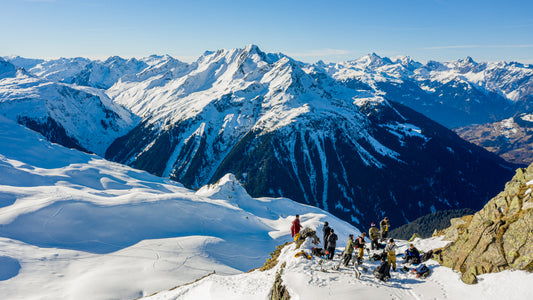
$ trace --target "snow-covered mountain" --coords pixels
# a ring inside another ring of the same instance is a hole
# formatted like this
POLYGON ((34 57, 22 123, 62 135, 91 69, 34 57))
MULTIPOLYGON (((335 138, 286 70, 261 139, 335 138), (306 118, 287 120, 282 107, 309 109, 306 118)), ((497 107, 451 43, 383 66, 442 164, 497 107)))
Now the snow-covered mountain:
POLYGON ((78 86, 60 83, 32 75, 23 69, 5 61, 0 58, 0 113, 5 116, 41 133, 51 141, 70 147, 93 152, 103 155, 110 144, 118 137, 125 134, 135 123, 136 118, 128 111, 116 104, 101 90, 88 87, 78 86))
MULTIPOLYGON (((466 65, 454 67, 444 64, 429 63, 424 66, 407 58, 390 59, 372 55, 341 65, 319 63, 311 65, 295 61, 282 54, 267 54, 251 44, 247 48, 207 52, 194 63, 186 64, 167 56, 152 56, 147 58, 126 60, 115 57, 102 61, 76 62, 71 69, 67 59, 42 62, 29 70, 44 77, 54 75, 57 81, 77 83, 72 85, 58 84, 108 97, 114 104, 123 107, 140 119, 126 119, 120 128, 133 129, 114 141, 106 152, 106 157, 164 177, 169 177, 194 188, 216 181, 227 173, 234 173, 252 196, 284 196, 325 209, 355 224, 369 224, 389 214, 399 225, 436 210, 467 207, 478 208, 499 190, 512 175, 512 166, 465 142, 443 127, 402 105, 388 100, 391 96, 380 90, 379 85, 400 83, 406 75, 421 78, 423 68, 442 71, 465 70, 466 65), (362 74, 362 79, 352 74, 362 74)), ((82 147, 101 154, 102 147, 93 147, 88 140, 82 147)), ((79 135, 89 139, 97 136, 83 131, 79 135)), ((432 71, 427 71, 426 78, 438 78, 432 71)))
POLYGON ((269 253, 278 245, 290 240, 290 226, 295 214, 300 214, 304 226, 316 228, 326 220, 334 227, 340 237, 345 238, 350 233, 359 234, 358 230, 326 212, 314 207, 302 205, 285 198, 267 198, 255 199, 249 196, 232 175, 226 175, 216 184, 194 191, 184 188, 181 184, 71 149, 46 141, 39 135, 0 115, 0 295, 5 299, 133 299, 189 282, 215 271, 218 275, 237 274, 262 265, 269 253))
POLYGON ((408 57, 399 57, 391 59, 371 54, 360 59, 341 63, 318 63, 314 66, 322 69, 333 77, 351 88, 375 91, 388 99, 404 104, 449 127, 455 127, 501 120, 512 116, 517 113, 530 112, 533 108, 533 66, 513 62, 509 63, 503 62, 478 63, 469 57, 463 60, 442 63, 433 61, 423 64, 414 61, 408 57))
POLYGON ((136 75, 144 71, 149 74, 151 73, 147 70, 157 66, 160 71, 162 70, 162 65, 187 65, 167 55, 160 56, 155 55, 138 59, 134 58, 126 59, 116 56, 110 57, 104 61, 98 60, 92 60, 80 57, 74 58, 64 58, 44 60, 40 59, 27 59, 17 56, 4 57, 5 60, 18 67, 23 68, 33 75, 53 81, 59 82, 99 88, 104 90, 110 87, 122 77, 130 75, 136 75))
POLYGON ((460 139, 454 133, 404 106, 387 100, 371 91, 357 90, 341 84, 318 67, 300 63, 280 54, 266 54, 251 44, 243 49, 224 50, 208 52, 191 65, 179 66, 160 72, 153 67, 151 76, 126 76, 106 91, 110 97, 144 120, 126 135, 116 140, 106 152, 106 157, 164 177, 169 177, 194 188, 217 180, 226 173, 234 173, 252 196, 283 196, 324 209, 354 224, 367 224, 378 221, 385 215, 392 216, 397 224, 402 224, 422 215, 442 209, 469 207, 478 208, 499 190, 512 175, 512 168, 502 160, 460 139))
POLYGON ((481 146, 511 162, 518 164, 529 164, 533 162, 533 113, 522 113, 510 118, 497 122, 478 125, 472 125, 455 129, 456 132, 463 138, 477 145, 481 146))

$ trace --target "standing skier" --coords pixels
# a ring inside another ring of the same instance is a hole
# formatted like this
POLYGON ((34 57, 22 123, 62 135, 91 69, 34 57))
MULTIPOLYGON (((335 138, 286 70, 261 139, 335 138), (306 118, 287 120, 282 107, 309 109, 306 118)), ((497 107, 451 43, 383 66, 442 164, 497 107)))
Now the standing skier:
POLYGON ((353 234, 350 234, 349 237, 346 248, 345 248, 343 260, 343 264, 345 267, 348 266, 349 263, 352 257, 352 254, 355 246, 354 242, 354 238, 353 234))
POLYGON ((393 271, 396 271, 396 249, 398 248, 393 239, 391 238, 387 244, 385 248, 385 252, 387 253, 387 259, 390 265, 391 266, 392 266, 393 271))
POLYGON ((299 234, 300 230, 302 227, 300 224, 299 216, 300 215, 296 214, 295 219, 292 223, 291 228, 291 234, 293 238, 294 236, 294 241, 297 241, 299 238, 299 234))
POLYGON ((328 259, 331 260, 333 259, 335 251, 336 246, 336 242, 338 238, 333 229, 331 229, 331 231, 329 235, 327 240, 328 248, 327 247, 328 255, 328 259))
POLYGON ((327 250, 328 246, 327 243, 327 239, 329 235, 331 232, 331 228, 329 226, 328 221, 324 222, 323 231, 323 236, 324 250, 327 250))
POLYGON ((375 223, 371 223, 371 227, 369 230, 369 237, 371 241, 371 248, 372 250, 377 249, 379 249, 379 241, 380 234, 379 230, 375 227, 375 223))
POLYGON ((367 233, 363 232, 360 237, 357 238, 355 242, 356 248, 358 248, 358 264, 361 264, 363 260, 364 251, 365 245, 365 238, 366 234, 367 233))
POLYGON ((382 242, 386 241, 387 236, 389 229, 389 221, 388 217, 385 217, 380 223, 381 241, 382 242))

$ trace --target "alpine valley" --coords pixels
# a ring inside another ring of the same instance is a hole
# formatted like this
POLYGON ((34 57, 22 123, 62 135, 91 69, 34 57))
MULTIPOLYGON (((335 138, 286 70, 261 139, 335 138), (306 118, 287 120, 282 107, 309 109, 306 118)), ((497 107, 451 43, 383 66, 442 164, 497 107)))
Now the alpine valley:
POLYGON ((423 65, 405 57, 389 59, 372 54, 355 61, 336 64, 308 64, 296 61, 285 55, 264 53, 256 46, 250 45, 242 49, 222 50, 206 53, 192 63, 184 63, 167 55, 125 60, 117 56, 101 61, 82 58, 46 60, 6 57, 0 61, 0 113, 6 117, 39 132, 51 141, 103 156, 108 159, 172 179, 194 189, 217 181, 227 173, 233 173, 252 197, 285 197, 323 209, 357 226, 366 226, 388 215, 395 227, 437 210, 463 208, 479 209, 504 186, 514 173, 515 165, 461 138, 445 126, 453 127, 500 120, 531 109, 533 87, 533 67, 514 63, 477 63, 470 59, 448 63, 429 62, 423 65))

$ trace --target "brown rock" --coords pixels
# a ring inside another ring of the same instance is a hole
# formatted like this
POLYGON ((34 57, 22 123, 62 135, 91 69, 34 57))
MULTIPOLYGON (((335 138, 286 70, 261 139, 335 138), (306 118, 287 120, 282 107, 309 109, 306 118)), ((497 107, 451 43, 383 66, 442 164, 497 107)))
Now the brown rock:
POLYGON ((518 169, 512 180, 506 184, 505 190, 492 199, 475 215, 451 220, 452 226, 445 230, 445 238, 453 242, 445 247, 437 259, 444 265, 462 272, 462 280, 466 283, 472 284, 477 282, 477 275, 493 272, 498 272, 510 268, 529 271, 533 271, 533 209, 532 196, 533 184, 528 185, 533 179, 533 164, 526 169, 518 169))

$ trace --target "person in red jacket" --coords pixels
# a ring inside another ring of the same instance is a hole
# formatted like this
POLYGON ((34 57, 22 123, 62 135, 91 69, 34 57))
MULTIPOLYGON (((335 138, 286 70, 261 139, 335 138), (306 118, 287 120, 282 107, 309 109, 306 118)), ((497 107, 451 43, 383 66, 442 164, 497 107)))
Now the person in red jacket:
POLYGON ((298 213, 295 217, 295 219, 292 223, 291 230, 291 234, 293 238, 294 236, 294 241, 297 241, 299 238, 299 234, 300 230, 302 227, 300 224, 299 217, 298 213))

